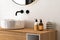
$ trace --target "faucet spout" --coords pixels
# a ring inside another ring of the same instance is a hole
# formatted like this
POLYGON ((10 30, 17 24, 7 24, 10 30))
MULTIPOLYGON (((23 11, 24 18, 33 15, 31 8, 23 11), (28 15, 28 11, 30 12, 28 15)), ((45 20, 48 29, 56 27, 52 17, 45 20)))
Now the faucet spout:
POLYGON ((18 10, 15 14, 17 17, 17 13, 21 12, 19 11, 18 10))
POLYGON ((19 13, 23 14, 24 12, 24 10, 19 10, 21 11, 17 11, 15 14, 17 17, 17 13, 19 13))

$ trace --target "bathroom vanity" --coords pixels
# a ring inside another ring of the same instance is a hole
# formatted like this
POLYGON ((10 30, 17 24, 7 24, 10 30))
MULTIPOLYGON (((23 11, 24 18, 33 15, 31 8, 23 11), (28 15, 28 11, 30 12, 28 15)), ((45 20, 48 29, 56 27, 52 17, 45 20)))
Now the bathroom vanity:
POLYGON ((1 29, 0 27, 0 40, 56 40, 57 36, 56 35, 57 31, 55 30, 50 29, 50 30, 39 31, 35 31, 31 28, 27 28, 15 30, 9 30, 1 29))

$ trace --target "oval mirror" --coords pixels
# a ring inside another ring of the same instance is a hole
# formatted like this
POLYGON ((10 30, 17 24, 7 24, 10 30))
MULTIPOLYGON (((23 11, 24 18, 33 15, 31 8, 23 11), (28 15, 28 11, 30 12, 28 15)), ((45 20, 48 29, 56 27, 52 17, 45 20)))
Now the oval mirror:
POLYGON ((36 0, 12 0, 13 2, 19 5, 26 5, 30 4, 36 0))

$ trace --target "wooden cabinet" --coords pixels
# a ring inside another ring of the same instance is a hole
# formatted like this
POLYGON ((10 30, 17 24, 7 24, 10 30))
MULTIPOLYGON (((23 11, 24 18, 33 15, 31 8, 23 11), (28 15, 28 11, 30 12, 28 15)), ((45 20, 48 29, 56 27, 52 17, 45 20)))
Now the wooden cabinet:
POLYGON ((40 40, 56 40, 56 32, 58 31, 54 30, 50 30, 38 31, 34 31, 33 29, 25 28, 26 29, 16 30, 4 30, 0 29, 0 40, 25 40, 29 37, 25 37, 27 36, 27 33, 34 34, 36 34, 40 36, 39 39, 40 40))
POLYGON ((20 33, 14 32, 4 31, 0 31, 0 40, 25 40, 27 38, 25 36, 27 35, 24 33, 20 33))

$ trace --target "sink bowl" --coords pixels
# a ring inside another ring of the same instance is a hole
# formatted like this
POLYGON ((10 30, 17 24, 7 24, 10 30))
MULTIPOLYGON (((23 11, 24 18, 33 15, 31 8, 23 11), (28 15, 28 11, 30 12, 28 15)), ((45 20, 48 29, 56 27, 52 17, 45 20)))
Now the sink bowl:
POLYGON ((6 19, 8 20, 1 20, 0 25, 1 23, 0 27, 1 25, 1 28, 6 29, 19 29, 24 28, 24 21, 16 20, 10 20, 6 19))

